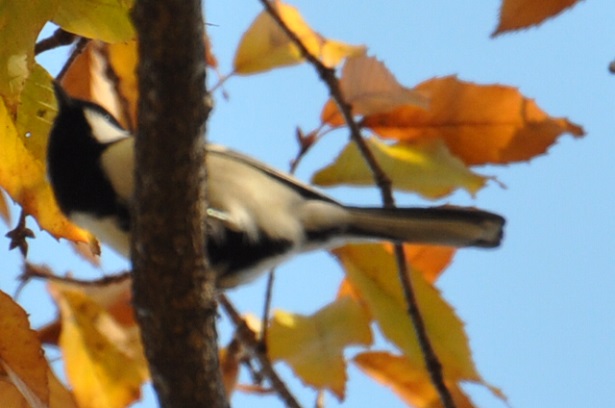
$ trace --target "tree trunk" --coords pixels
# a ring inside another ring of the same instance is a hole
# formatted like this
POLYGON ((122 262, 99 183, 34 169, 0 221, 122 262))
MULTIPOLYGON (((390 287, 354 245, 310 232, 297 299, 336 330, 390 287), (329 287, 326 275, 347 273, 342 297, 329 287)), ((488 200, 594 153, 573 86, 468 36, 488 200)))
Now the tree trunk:
POLYGON ((208 267, 205 252, 206 171, 204 164, 205 154, 203 133, 205 122, 210 109, 204 105, 205 87, 205 58, 202 10, 200 0, 138 0, 133 15, 138 34, 140 59, 138 71, 140 96, 136 144, 135 207, 133 211, 132 259, 134 271, 134 305, 155 389, 162 407, 228 407, 219 372, 216 328, 215 277, 208 267))

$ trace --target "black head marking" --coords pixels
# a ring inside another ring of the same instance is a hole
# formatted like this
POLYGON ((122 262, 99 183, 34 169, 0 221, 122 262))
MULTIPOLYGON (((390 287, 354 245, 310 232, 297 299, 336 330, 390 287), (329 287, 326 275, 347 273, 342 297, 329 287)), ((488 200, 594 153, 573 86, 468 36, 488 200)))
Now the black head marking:
POLYGON ((104 174, 100 166, 100 159, 101 155, 108 145, 101 143, 93 136, 91 126, 86 117, 85 110, 89 109, 103 115, 108 115, 114 126, 121 127, 106 110, 92 103, 71 98, 58 84, 54 82, 54 89, 58 105, 58 112, 49 136, 47 156, 48 173, 55 196, 61 210, 68 216, 75 211, 83 212, 98 216, 118 215, 118 212, 128 213, 122 204, 118 202, 117 197, 109 181, 104 174))

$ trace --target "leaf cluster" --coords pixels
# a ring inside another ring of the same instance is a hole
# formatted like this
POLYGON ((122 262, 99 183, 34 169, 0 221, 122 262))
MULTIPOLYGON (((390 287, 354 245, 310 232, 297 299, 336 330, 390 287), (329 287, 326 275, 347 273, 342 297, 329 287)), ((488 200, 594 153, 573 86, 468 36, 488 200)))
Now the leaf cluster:
MULTIPOLYGON (((333 132, 349 132, 353 137, 332 163, 314 173, 312 180, 317 185, 378 185, 386 200, 388 187, 433 199, 447 197, 459 188, 475 196, 495 178, 476 172, 475 165, 506 165, 542 155, 562 134, 583 135, 583 128, 565 118, 550 117, 532 100, 508 85, 470 83, 454 77, 433 78, 412 86, 402 85, 384 63, 369 55, 366 47, 326 38, 311 28, 296 8, 279 1, 263 2, 265 8, 245 31, 234 56, 233 71, 221 77, 216 89, 235 76, 248 76, 309 61, 317 70, 333 96, 323 103, 313 130, 299 132, 299 150, 295 164, 321 139, 333 132)), ((424 363, 426 350, 407 311, 407 300, 397 277, 399 269, 410 280, 431 346, 442 368, 441 379, 456 407, 474 406, 459 385, 467 381, 483 384, 502 399, 504 395, 481 377, 474 365, 464 325, 433 284, 455 256, 451 248, 404 245, 403 267, 395 260, 396 249, 384 244, 350 245, 333 252, 346 274, 335 297, 309 316, 280 310, 264 321, 246 317, 241 328, 266 344, 267 353, 255 351, 269 373, 274 362, 285 362, 306 385, 345 399, 348 363, 354 364, 375 380, 387 385, 403 400, 414 407, 442 407, 443 394, 434 381, 434 373, 424 363), (394 351, 374 348, 375 330, 391 342, 394 351)), ((1 47, 0 60, 8 69, 0 74, 0 188, 15 202, 51 236, 86 245, 90 257, 100 252, 94 236, 70 223, 58 210, 45 175, 46 140, 55 112, 50 73, 35 62, 35 44, 42 26, 51 20, 61 28, 63 41, 81 39, 60 78, 71 95, 102 104, 130 130, 136 129, 137 83, 134 72, 138 61, 133 27, 128 14, 133 1, 112 0, 96 1, 57 0, 28 2, 7 2, 2 13, 11 17, 0 29, 1 47)), ((25 276, 49 279, 48 291, 58 306, 59 319, 36 331, 30 328, 25 310, 1 291, 0 358, 0 406, 125 407, 139 398, 141 385, 149 376, 132 310, 129 276, 87 283, 60 277, 29 264, 25 276), (57 379, 43 353, 41 343, 60 346, 71 391, 57 379)), ((536 24, 572 5, 575 1, 550 1, 539 4, 506 0, 495 35, 536 24)), ((227 391, 264 392, 264 387, 238 384, 239 367, 253 358, 239 336, 220 355, 227 391)), ((0 216, 8 223, 8 204, 0 193, 0 216)), ((208 66, 217 70, 217 62, 206 38, 208 66)), ((288 391, 273 385, 281 395, 288 391)), ((277 385, 272 373, 268 380, 277 385)))

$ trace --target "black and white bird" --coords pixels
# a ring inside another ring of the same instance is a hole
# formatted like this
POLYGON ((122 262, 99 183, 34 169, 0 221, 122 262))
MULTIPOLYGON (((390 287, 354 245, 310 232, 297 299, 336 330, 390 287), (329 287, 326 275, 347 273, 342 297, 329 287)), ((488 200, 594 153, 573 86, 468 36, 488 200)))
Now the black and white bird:
MULTIPOLYGON (((249 281, 292 255, 321 248, 331 248, 351 241, 378 240, 466 247, 497 247, 503 235, 504 218, 493 213, 469 208, 449 207, 384 209, 345 206, 287 174, 279 172, 251 158, 220 146, 209 144, 207 157, 209 209, 207 213, 210 235, 207 240, 208 251, 212 265, 218 276, 218 287, 227 288, 249 281)), ((129 257, 130 209, 133 189, 134 139, 108 111, 93 103, 72 98, 56 83, 55 90, 59 109, 49 137, 48 150, 48 174, 59 207, 73 222, 89 231, 124 256, 129 257)))

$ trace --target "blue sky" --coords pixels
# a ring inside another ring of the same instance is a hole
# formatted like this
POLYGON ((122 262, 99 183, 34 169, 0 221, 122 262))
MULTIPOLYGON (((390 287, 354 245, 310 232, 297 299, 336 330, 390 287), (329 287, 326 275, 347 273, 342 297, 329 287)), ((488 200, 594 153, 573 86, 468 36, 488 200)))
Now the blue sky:
MULTIPOLYGON (((450 203, 482 207, 504 215, 508 221, 503 248, 494 251, 460 250, 453 265, 437 284, 466 325, 478 369, 486 381, 503 389, 513 407, 532 408, 580 406, 615 406, 611 385, 615 372, 615 270, 615 218, 610 214, 615 201, 613 155, 615 151, 613 101, 615 78, 606 68, 615 55, 613 47, 615 4, 604 1, 587 1, 540 27, 494 39, 488 38, 497 24, 498 2, 458 2, 438 0, 424 3, 395 0, 379 3, 344 0, 330 1, 293 1, 311 26, 327 37, 369 46, 369 53, 383 60, 403 85, 412 86, 430 77, 457 74, 461 79, 485 84, 498 83, 515 86, 552 116, 564 116, 586 128, 587 136, 577 141, 566 135, 542 157, 511 166, 478 168, 479 172, 496 176, 507 188, 493 184, 473 198, 462 192, 446 199, 450 203)), ((224 84, 229 100, 217 96, 215 110, 208 126, 210 139, 236 148, 284 170, 296 151, 295 126, 308 130, 316 127, 328 91, 311 68, 305 65, 250 77, 236 77, 224 84)), ((342 274, 328 255, 320 253, 299 257, 278 271, 273 307, 308 314, 332 299, 342 274)), ((239 37, 260 10, 258 1, 206 1, 208 28, 222 72, 228 72, 239 37)), ((351 368, 346 403, 348 407, 404 406, 390 391, 351 368)), ((31 261, 50 263, 59 273, 69 270, 81 274, 87 267, 62 246, 40 233, 31 246, 31 261)), ((345 131, 330 134, 304 161, 298 171, 299 177, 308 180, 313 171, 330 162, 347 138, 345 131)), ((55 313, 38 282, 26 288, 19 300, 26 305, 35 326, 49 320, 55 313)), ((242 311, 260 313, 264 280, 230 292, 231 298, 242 311)), ((20 263, 19 254, 2 249, 0 289, 12 293, 20 263)), ((337 188, 327 191, 346 203, 378 204, 376 190, 337 188)), ((479 407, 505 407, 482 388, 469 385, 467 389, 479 407)), ((274 398, 236 396, 234 406, 269 407, 282 405, 274 398)), ((104 256, 103 272, 113 272, 126 265, 118 257, 104 256)), ((313 405, 314 393, 290 381, 305 406, 313 405)), ((65 53, 44 57, 39 60, 55 73, 65 53)), ((431 204, 411 195, 398 195, 399 204, 426 205, 431 204)), ((155 407, 150 391, 139 407, 155 407)), ((221 322, 222 340, 229 338, 228 324, 221 322)), ((327 407, 338 406, 334 397, 327 395, 327 407)), ((97 270, 84 276, 98 277, 102 272, 97 270)))

